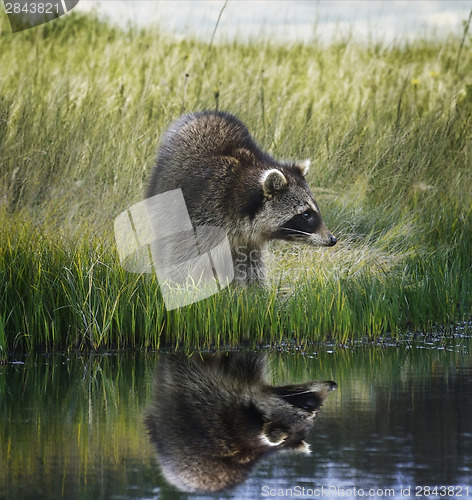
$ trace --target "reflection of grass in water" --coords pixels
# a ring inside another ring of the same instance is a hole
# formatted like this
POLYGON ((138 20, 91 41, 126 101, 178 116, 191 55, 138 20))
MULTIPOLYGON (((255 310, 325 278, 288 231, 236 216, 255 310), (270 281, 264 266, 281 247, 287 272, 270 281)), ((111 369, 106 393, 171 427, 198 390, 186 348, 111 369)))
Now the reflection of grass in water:
POLYGON ((0 196, 2 205, 0 243, 0 350, 19 349, 78 347, 151 347, 237 343, 246 339, 266 341, 292 337, 299 341, 333 339, 340 342, 363 337, 375 338, 387 332, 399 337, 407 330, 427 330, 470 318, 472 290, 472 216, 470 200, 472 184, 470 123, 472 111, 471 61, 464 56, 471 43, 467 37, 456 69, 460 40, 419 41, 403 47, 360 46, 348 39, 326 47, 294 44, 282 47, 265 41, 207 46, 191 39, 178 41, 155 31, 114 29, 90 17, 72 14, 59 20, 20 34, 0 36, 1 93, 0 108, 0 196), (214 108, 216 95, 219 107, 240 115, 263 146, 277 157, 313 158, 309 180, 329 227, 340 239, 338 246, 326 252, 279 244, 272 260, 272 284, 266 293, 228 291, 177 311, 165 312, 155 277, 126 274, 118 265, 111 232, 113 220, 122 210, 141 199, 160 134, 181 111, 214 108))
POLYGON ((303 382, 309 380, 334 380, 339 388, 330 395, 327 404, 331 412, 337 412, 348 401, 355 400, 359 413, 364 404, 366 412, 371 411, 379 392, 399 392, 428 394, 432 387, 442 387, 449 384, 453 385, 455 380, 462 380, 471 373, 470 339, 457 340, 454 347, 445 346, 442 338, 426 340, 422 339, 403 343, 396 346, 388 346, 358 344, 352 348, 345 348, 333 346, 318 346, 315 351, 310 349, 306 352, 284 351, 273 353, 269 356, 271 372, 270 382, 275 385, 303 382))
POLYGON ((26 357, 25 366, 4 366, 1 380, 8 380, 10 389, 4 387, 0 412, 0 460, 2 464, 0 487, 6 498, 18 498, 18 492, 23 491, 20 497, 28 498, 74 496, 80 492, 90 498, 99 498, 101 489, 105 487, 112 491, 132 480, 127 465, 137 462, 151 468, 150 458, 152 453, 142 422, 142 414, 150 396, 152 375, 155 359, 126 355, 80 357, 74 356, 71 360, 61 356, 43 357, 26 357), (120 473, 113 477, 114 484, 104 484, 102 474, 107 478, 106 467, 117 467, 120 473), (124 464, 123 469, 116 464, 124 464))

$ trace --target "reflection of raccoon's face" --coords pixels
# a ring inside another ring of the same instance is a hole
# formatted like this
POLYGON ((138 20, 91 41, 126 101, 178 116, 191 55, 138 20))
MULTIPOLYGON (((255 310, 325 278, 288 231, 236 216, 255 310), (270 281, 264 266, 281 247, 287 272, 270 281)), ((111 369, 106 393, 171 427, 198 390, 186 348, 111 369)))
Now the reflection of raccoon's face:
POLYGON ((225 356, 209 356, 188 358, 181 356, 162 356, 156 372, 154 397, 146 417, 146 423, 157 452, 158 460, 165 478, 173 485, 185 491, 215 492, 234 486, 245 479, 255 462, 268 452, 283 449, 308 451, 308 446, 303 440, 311 427, 315 416, 330 391, 336 387, 336 383, 318 381, 294 385, 274 387, 267 384, 265 377, 266 366, 265 357, 252 354, 233 353, 225 356))

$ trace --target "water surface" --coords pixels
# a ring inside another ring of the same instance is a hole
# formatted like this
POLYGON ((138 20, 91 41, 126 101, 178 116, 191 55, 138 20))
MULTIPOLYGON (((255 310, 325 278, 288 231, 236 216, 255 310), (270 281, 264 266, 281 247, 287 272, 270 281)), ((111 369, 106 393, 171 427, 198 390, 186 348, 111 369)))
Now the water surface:
MULTIPOLYGON (((281 452, 264 458, 245 482, 228 493, 227 498, 268 498, 282 495, 303 498, 360 496, 361 489, 366 497, 372 489, 392 498, 414 497, 425 486, 449 486, 448 498, 472 497, 472 360, 470 339, 456 339, 454 346, 441 346, 442 342, 421 342, 414 346, 391 347, 363 346, 353 348, 323 347, 309 354, 291 350, 268 352, 271 369, 271 383, 279 385, 318 379, 336 381, 339 388, 330 395, 307 438, 312 450, 311 456, 281 452)), ((204 498, 197 495, 180 493, 166 483, 159 471, 143 420, 143 413, 151 401, 153 372, 159 355, 155 353, 118 353, 90 356, 40 355, 12 358, 8 364, 0 366, 0 499, 58 499, 204 498)))

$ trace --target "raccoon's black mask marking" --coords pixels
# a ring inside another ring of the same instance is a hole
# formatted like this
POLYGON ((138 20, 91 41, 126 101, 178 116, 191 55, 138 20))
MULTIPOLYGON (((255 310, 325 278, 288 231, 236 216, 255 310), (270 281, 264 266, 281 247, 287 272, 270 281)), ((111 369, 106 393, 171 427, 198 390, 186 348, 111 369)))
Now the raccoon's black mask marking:
POLYGON ((309 208, 302 213, 296 215, 286 222, 277 232, 276 237, 283 239, 293 239, 302 238, 307 234, 315 233, 321 225, 321 217, 313 209, 309 208))
MULTIPOLYGON (((322 407, 326 394, 321 394, 315 390, 311 390, 307 384, 300 384, 302 385, 285 386, 273 387, 272 389, 275 394, 282 399, 293 406, 297 407, 308 412, 313 412, 320 409, 322 407)), ((335 389, 338 385, 331 381, 331 390, 335 389)))

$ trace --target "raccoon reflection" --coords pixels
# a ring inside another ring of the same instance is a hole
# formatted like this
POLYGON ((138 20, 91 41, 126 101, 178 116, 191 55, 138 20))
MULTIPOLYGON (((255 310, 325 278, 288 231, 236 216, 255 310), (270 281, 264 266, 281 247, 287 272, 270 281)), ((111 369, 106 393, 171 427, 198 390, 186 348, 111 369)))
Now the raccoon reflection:
POLYGON ((314 381, 301 384, 273 387, 266 382, 266 357, 250 353, 233 353, 226 355, 206 355, 201 358, 196 356, 189 359, 183 356, 174 355, 161 357, 156 373, 153 401, 146 414, 146 422, 152 441, 156 447, 158 462, 167 481, 181 490, 189 492, 216 492, 236 485, 245 479, 258 459, 271 452, 284 449, 309 451, 309 447, 303 440, 313 424, 314 417, 321 407, 324 400, 337 385, 330 381, 314 381))

